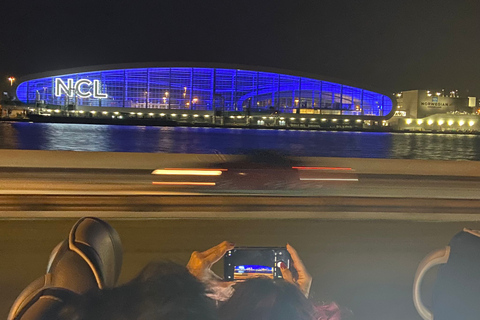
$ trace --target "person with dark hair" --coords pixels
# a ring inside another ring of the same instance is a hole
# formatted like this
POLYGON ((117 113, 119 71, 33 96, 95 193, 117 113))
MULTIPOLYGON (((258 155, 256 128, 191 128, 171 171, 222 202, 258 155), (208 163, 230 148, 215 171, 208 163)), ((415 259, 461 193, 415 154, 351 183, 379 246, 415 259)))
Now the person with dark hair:
POLYGON ((313 305, 302 293, 296 286, 282 279, 274 280, 267 278, 254 278, 235 285, 235 291, 230 299, 219 307, 219 319, 224 320, 316 320, 316 312, 313 305))
POLYGON ((118 287, 90 292, 81 297, 73 303, 67 305, 59 311, 57 319, 86 320, 216 320, 217 316, 214 301, 207 297, 205 286, 193 276, 189 272, 185 267, 169 262, 152 262, 143 269, 138 276, 126 284, 118 287))

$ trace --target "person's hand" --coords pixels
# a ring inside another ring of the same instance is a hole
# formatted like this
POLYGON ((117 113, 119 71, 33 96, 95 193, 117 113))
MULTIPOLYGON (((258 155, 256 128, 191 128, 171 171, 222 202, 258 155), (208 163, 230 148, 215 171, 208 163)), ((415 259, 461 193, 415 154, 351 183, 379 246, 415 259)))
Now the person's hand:
POLYGON ((190 259, 187 265, 189 272, 202 282, 206 283, 207 285, 214 290, 219 287, 226 288, 230 288, 233 284, 233 282, 226 282, 220 277, 214 273, 211 269, 212 265, 221 259, 229 249, 230 250, 234 248, 234 244, 230 242, 225 241, 205 251, 201 252, 194 251, 191 255, 190 259))
POLYGON ((289 252, 293 262, 293 266, 298 274, 298 276, 295 280, 292 273, 282 261, 280 267, 282 274, 283 278, 287 281, 297 286, 304 295, 308 298, 309 293, 312 281, 312 278, 306 269, 297 252, 291 245, 287 244, 286 248, 288 252, 289 252))

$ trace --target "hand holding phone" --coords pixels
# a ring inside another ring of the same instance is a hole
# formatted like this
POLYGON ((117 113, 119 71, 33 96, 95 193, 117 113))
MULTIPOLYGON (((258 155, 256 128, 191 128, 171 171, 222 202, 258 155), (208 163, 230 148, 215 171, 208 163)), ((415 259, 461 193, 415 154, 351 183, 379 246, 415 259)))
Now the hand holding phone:
POLYGON ((308 298, 312 282, 312 278, 304 265, 297 252, 290 244, 287 244, 286 248, 290 255, 293 262, 294 268, 296 275, 292 275, 291 270, 286 269, 282 269, 282 273, 285 280, 294 284, 301 290, 304 295, 308 298))
POLYGON ((311 277, 307 271, 296 250, 291 246, 288 243, 286 247, 237 247, 226 251, 224 258, 224 279, 227 281, 239 281, 262 276, 274 279, 284 278, 287 281, 295 285, 308 297, 312 281, 311 277))
POLYGON ((234 291, 230 288, 234 283, 225 281, 211 270, 212 265, 219 261, 227 251, 234 248, 234 244, 227 241, 225 241, 209 249, 202 252, 194 251, 191 255, 189 262, 188 260, 187 268, 192 275, 193 275, 207 286, 211 292, 207 295, 215 300, 224 301, 228 299, 234 291))

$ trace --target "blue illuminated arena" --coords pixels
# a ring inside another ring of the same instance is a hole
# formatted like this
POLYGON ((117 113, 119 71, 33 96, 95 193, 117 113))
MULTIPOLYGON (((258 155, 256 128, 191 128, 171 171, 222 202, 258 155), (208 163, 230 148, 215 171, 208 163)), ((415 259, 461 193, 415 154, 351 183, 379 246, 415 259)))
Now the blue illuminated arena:
POLYGON ((218 67, 132 67, 101 69, 97 71, 67 70, 68 73, 61 73, 30 79, 19 84, 17 88, 17 98, 24 103, 29 104, 40 103, 51 106, 62 106, 73 105, 78 109, 85 107, 124 108, 171 110, 240 111, 260 112, 273 110, 279 113, 288 113, 388 117, 392 110, 392 101, 388 96, 367 90, 330 81, 281 73, 218 67))

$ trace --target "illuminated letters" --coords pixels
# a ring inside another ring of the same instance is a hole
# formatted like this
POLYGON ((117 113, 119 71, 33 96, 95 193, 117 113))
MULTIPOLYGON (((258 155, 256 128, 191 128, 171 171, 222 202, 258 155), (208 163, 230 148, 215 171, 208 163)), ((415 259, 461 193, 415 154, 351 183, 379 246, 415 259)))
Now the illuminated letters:
POLYGON ((93 96, 95 98, 101 99, 104 98, 108 98, 108 95, 105 93, 101 93, 101 84, 99 80, 94 80, 93 83, 93 89, 94 87, 93 96))
POLYGON ((82 91, 82 85, 84 85, 84 84, 90 87, 92 84, 92 82, 90 80, 86 79, 80 79, 82 80, 78 80, 75 85, 75 91, 78 97, 83 98, 88 98, 92 96, 92 93, 89 91, 85 91, 87 92, 82 91))
POLYGON ((67 80, 68 84, 68 87, 60 78, 56 78, 55 81, 55 96, 59 97, 63 94, 62 93, 70 97, 72 97, 71 87, 72 89, 73 87, 73 79, 69 79, 67 80))
POLYGON ((73 79, 67 79, 67 84, 60 78, 55 78, 55 96, 59 97, 63 94, 69 96, 67 97, 73 98, 75 95, 80 98, 88 98, 92 97, 97 99, 101 99, 108 98, 108 94, 101 92, 101 82, 98 80, 93 80, 93 82, 88 79, 80 79, 75 84, 73 79))

